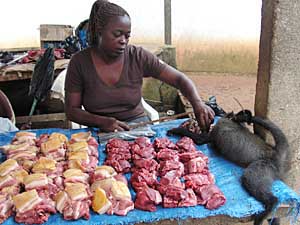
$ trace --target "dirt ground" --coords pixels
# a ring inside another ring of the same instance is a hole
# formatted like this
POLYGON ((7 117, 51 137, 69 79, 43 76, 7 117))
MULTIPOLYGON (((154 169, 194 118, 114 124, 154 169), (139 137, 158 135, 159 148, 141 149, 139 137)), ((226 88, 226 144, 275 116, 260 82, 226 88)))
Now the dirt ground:
POLYGON ((217 104, 221 107, 227 112, 234 111, 236 112, 241 110, 241 108, 237 102, 233 99, 236 98, 240 102, 242 106, 246 109, 254 110, 254 105, 256 85, 256 75, 239 75, 208 73, 185 73, 195 82, 198 92, 203 99, 207 100, 209 96, 216 96, 217 104))

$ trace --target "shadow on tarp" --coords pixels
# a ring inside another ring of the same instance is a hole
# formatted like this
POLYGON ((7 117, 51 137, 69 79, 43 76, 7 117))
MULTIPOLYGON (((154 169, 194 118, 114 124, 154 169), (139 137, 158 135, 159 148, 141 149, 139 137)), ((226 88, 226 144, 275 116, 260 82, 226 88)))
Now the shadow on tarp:
MULTIPOLYGON (((176 208, 163 208, 159 205, 157 212, 148 212, 135 209, 127 214, 127 216, 106 215, 99 215, 91 211, 91 216, 90 220, 80 219, 76 221, 65 221, 60 214, 51 215, 45 224, 85 224, 103 225, 114 224, 133 224, 143 222, 149 223, 167 219, 172 220, 182 220, 192 218, 199 219, 211 216, 225 215, 230 217, 241 218, 250 216, 262 212, 264 209, 263 205, 248 194, 242 187, 240 183, 240 178, 243 172, 243 169, 228 161, 219 156, 206 145, 202 145, 196 147, 209 157, 209 169, 214 174, 217 186, 222 190, 227 199, 226 204, 215 210, 209 210, 200 205, 192 207, 176 208)), ((300 197, 289 187, 284 183, 280 181, 276 181, 273 186, 272 191, 278 197, 280 204, 290 204, 289 215, 293 223, 299 214, 300 202, 300 197)), ((171 121, 151 126, 156 133, 155 137, 152 140, 156 137, 165 137, 167 130, 178 126, 186 119, 171 121)), ((76 133, 80 131, 92 130, 93 136, 97 138, 97 130, 93 129, 66 130, 62 129, 52 129, 46 129, 32 130, 39 135, 43 133, 61 132, 70 137, 72 133, 76 133)), ((15 132, 0 135, 0 145, 8 144, 11 140, 15 132)), ((104 161, 106 156, 105 151, 105 143, 99 144, 99 164, 101 165, 104 161)), ((10 218, 2 224, 6 225, 16 224, 11 216, 10 218)), ((173 136, 167 137, 175 143, 180 138, 173 136)), ((131 187, 130 188, 134 199, 135 194, 131 187)), ((128 179, 131 174, 126 174, 128 179)))

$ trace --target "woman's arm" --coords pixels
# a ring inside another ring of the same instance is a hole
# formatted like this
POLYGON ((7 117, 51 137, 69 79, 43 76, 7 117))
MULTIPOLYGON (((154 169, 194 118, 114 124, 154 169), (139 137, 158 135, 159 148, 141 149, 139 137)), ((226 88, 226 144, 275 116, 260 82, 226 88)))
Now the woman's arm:
POLYGON ((81 108, 81 93, 79 92, 67 92, 66 90, 65 97, 65 109, 66 115, 68 119, 77 123, 88 126, 97 127, 101 129, 102 131, 107 132, 112 132, 118 130, 118 131, 129 130, 129 128, 127 124, 120 121, 112 117, 98 116, 100 115, 93 114, 86 111, 81 108))
POLYGON ((1 117, 5 117, 11 120, 12 120, 13 116, 13 110, 9 101, 6 95, 0 90, 0 115, 1 117))
POLYGON ((214 111, 202 101, 193 82, 184 74, 168 65, 166 65, 166 66, 161 73, 157 78, 162 81, 180 90, 185 97, 189 100, 192 105, 194 112, 196 118, 198 122, 201 129, 202 130, 206 131, 209 129, 210 125, 214 118, 214 111))

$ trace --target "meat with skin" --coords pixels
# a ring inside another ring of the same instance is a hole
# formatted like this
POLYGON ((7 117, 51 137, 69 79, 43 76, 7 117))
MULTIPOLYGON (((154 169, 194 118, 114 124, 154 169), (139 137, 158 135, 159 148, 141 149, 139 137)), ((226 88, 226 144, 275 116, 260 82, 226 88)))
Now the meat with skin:
POLYGON ((36 145, 37 147, 41 147, 42 143, 46 142, 49 138, 50 135, 48 134, 41 134, 37 140, 36 141, 36 145))
POLYGON ((51 213, 56 213, 56 211, 53 202, 46 199, 44 199, 38 195, 37 191, 33 189, 34 190, 27 191, 17 195, 13 197, 14 208, 15 207, 16 208, 16 212, 15 221, 19 223, 32 224, 40 224, 46 222, 51 213))
POLYGON ((17 180, 11 176, 9 175, 5 175, 7 176, 0 177, 0 190, 5 187, 11 186, 15 184, 16 182, 17 184, 17 180))
POLYGON ((67 186, 64 191, 59 192, 55 197, 56 207, 59 212, 62 213, 65 220, 76 220, 80 218, 89 219, 90 217, 89 208, 91 204, 91 198, 90 200, 91 195, 84 184, 79 183, 75 183, 67 186))
POLYGON ((107 211, 107 214, 111 215, 115 214, 116 215, 123 216, 127 215, 128 212, 134 209, 134 204, 132 200, 131 199, 127 199, 117 200, 113 199, 111 208, 107 211))
POLYGON ((0 224, 2 224, 6 219, 12 215, 13 211, 13 202, 11 198, 8 194, 0 194, 0 224))
POLYGON ((46 157, 50 159, 52 159, 56 161, 63 161, 65 160, 66 150, 66 143, 60 139, 58 138, 54 138, 50 139, 49 137, 49 139, 41 144, 41 153, 46 157))
POLYGON ((20 131, 16 133, 12 141, 12 143, 13 145, 23 143, 27 143, 33 146, 35 145, 36 139, 36 134, 32 132, 22 131, 20 131))
POLYGON ((64 181, 65 185, 67 183, 81 183, 87 185, 89 184, 89 175, 83 172, 79 169, 68 169, 63 173, 64 179, 65 177, 64 181))
POLYGON ((114 169, 114 168, 110 166, 103 165, 101 166, 97 166, 95 170, 95 171, 92 172, 90 176, 91 180, 91 184, 92 183, 98 180, 101 180, 113 177, 117 175, 117 173, 114 169))

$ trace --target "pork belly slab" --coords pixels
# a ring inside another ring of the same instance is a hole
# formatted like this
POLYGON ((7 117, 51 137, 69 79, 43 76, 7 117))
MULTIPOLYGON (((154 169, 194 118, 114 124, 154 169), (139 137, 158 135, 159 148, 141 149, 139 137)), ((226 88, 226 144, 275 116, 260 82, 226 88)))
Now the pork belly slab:
POLYGON ((32 190, 28 191, 27 191, 17 195, 13 197, 13 202, 15 209, 16 207, 16 212, 15 221, 19 223, 32 224, 41 224, 47 221, 51 213, 56 213, 55 206, 54 208, 54 203, 46 200, 40 197, 35 189, 32 190))

